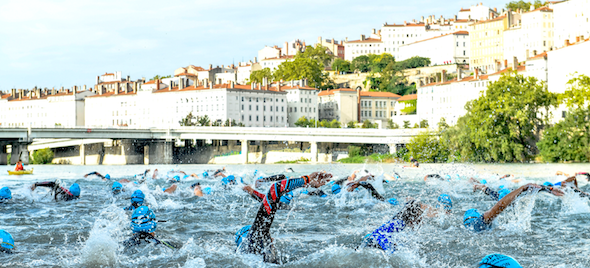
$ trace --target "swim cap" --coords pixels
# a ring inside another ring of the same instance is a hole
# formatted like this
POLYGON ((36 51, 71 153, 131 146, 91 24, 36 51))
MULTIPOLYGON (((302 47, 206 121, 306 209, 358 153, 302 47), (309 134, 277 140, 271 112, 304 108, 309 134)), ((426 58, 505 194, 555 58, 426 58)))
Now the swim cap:
POLYGON ((151 233, 155 231, 157 226, 156 218, 154 213, 146 206, 141 206, 136 209, 132 215, 130 226, 134 233, 144 232, 151 233))
POLYGON ((482 214, 475 209, 470 209, 465 212, 464 217, 464 226, 468 229, 472 229, 477 232, 482 231, 488 228, 490 224, 486 224, 483 219, 483 214, 482 214))
POLYGON ((505 186, 506 185, 501 185, 497 188, 500 190, 504 188, 505 186))
POLYGON ((208 177, 209 176, 208 172, 204 171, 206 172, 204 172, 201 174, 205 177, 208 177))
POLYGON ((553 186, 553 184, 549 182, 544 182, 543 185, 546 186, 551 186, 549 187, 553 186))
POLYGON ((331 189, 333 194, 337 194, 341 192, 341 186, 338 184, 334 184, 331 189))
POLYGON ((398 205, 399 203, 395 198, 391 198, 387 200, 391 205, 398 205))
POLYGON ((112 188, 112 192, 115 194, 121 193, 119 192, 121 191, 123 186, 122 185, 122 184, 116 181, 114 183, 113 181, 112 188))
POLYGON ((10 233, 9 233, 4 230, 1 230, 0 228, 0 247, 4 248, 5 249, 13 249, 14 247, 14 242, 13 238, 10 233))
POLYGON ((75 183, 71 185, 69 189, 70 193, 72 193, 75 197, 79 197, 80 195, 80 188, 78 184, 76 183, 75 183))
POLYGON ((445 174, 445 178, 449 181, 451 180, 451 176, 447 174, 446 176, 445 174))
POLYGON ((9 188, 8 187, 4 187, 0 189, 0 200, 7 200, 12 198, 11 192, 9 188))
POLYGON ((309 194, 309 192, 305 189, 303 190, 301 190, 300 194, 309 194))
POLYGON ((178 182, 179 180, 180 182, 180 177, 177 175, 173 177, 174 180, 178 182))
POLYGON ((144 201, 145 197, 144 193, 140 190, 136 190, 131 196, 131 201, 136 203, 138 204, 142 204, 144 201))
POLYGON ((288 192, 282 196, 281 195, 280 202, 286 203, 285 204, 289 205, 293 197, 292 191, 291 191, 289 192, 288 192))
POLYGON ((107 175, 106 173, 105 178, 109 180, 111 179, 111 176, 108 174, 107 175))
POLYGON ((452 209, 452 201, 451 197, 447 194, 440 194, 438 198, 438 202, 437 207, 441 206, 446 210, 448 211, 452 209))
POLYGON ((510 189, 506 188, 503 188, 505 189, 501 189, 498 193, 499 195, 499 199, 501 199, 511 192, 510 189))
POLYGON ((206 187, 202 189, 202 192, 205 194, 210 195, 212 192, 212 188, 208 187, 206 187))
POLYGON ((504 268, 522 268, 522 267, 516 260, 511 257, 504 255, 496 253, 485 256, 479 263, 479 268, 495 268, 499 267, 504 268))
POLYGON ((239 247, 241 243, 247 236, 251 227, 251 225, 248 225, 243 227, 235 233, 235 242, 238 247, 239 247))
POLYGON ((484 178, 482 181, 481 179, 481 184, 487 184, 487 182, 484 178))
POLYGON ((222 180, 222 184, 224 185, 231 184, 235 184, 235 177, 233 175, 229 175, 229 176, 223 178, 222 180))

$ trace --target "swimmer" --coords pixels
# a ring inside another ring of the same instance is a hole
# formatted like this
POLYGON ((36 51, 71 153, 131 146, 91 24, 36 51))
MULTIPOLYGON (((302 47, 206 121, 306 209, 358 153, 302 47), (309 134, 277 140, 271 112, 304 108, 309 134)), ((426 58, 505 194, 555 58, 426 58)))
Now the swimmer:
POLYGON ((131 205, 123 209, 126 210, 134 210, 143 205, 144 200, 145 198, 145 194, 140 190, 136 190, 131 196, 131 205))
POLYGON ((363 177, 357 181, 353 182, 347 184, 348 188, 347 191, 350 192, 354 191, 356 188, 360 186, 368 190, 372 197, 381 201, 385 201, 385 198, 381 195, 378 192, 371 184, 366 181, 370 178, 373 178, 373 176, 369 175, 363 177))
POLYGON ((581 197, 585 197, 590 198, 590 194, 587 193, 578 188, 578 182, 576 176, 572 176, 563 181, 553 184, 549 182, 545 182, 543 185, 551 187, 554 186, 559 186, 562 188, 568 188, 579 194, 581 197))
POLYGON ((212 193, 212 189, 209 187, 202 188, 199 182, 197 182, 192 185, 189 187, 193 189, 193 193, 195 196, 202 197, 206 194, 208 195, 212 193))
POLYGON ((474 184, 473 187, 473 192, 477 191, 475 190, 480 190, 485 194, 491 197, 493 200, 498 201, 511 192, 510 189, 507 188, 503 185, 502 184, 498 190, 499 191, 496 191, 481 183, 475 179, 474 178, 470 178, 470 182, 474 184))
MULTIPOLYGON (((291 209, 290 204, 292 200, 293 196, 292 190, 291 192, 288 192, 282 196, 281 197, 279 201, 280 201, 277 208, 282 210, 285 209, 291 209)), ((265 195, 259 192, 254 189, 249 185, 245 185, 242 189, 246 192, 252 197, 259 202, 262 202, 265 196, 265 195)))
POLYGON ((157 226, 157 220, 155 214, 146 206, 140 206, 133 212, 131 220, 130 226, 133 232, 133 236, 123 242, 123 244, 126 250, 132 247, 141 245, 145 244, 149 244, 153 243, 157 245, 160 244, 172 249, 176 249, 176 247, 167 242, 160 241, 155 237, 155 233, 157 226))
POLYGON ((0 229, 0 251, 6 253, 13 253, 15 249, 14 242, 14 240, 11 234, 6 231, 2 229, 0 229))
POLYGON ((113 195, 117 195, 121 193, 121 191, 124 191, 123 186, 121 183, 115 181, 114 183, 113 181, 112 188, 112 193, 113 195))
MULTIPOLYGON (((361 246, 381 249, 389 253, 395 252, 398 243, 392 238, 392 234, 401 232, 407 229, 412 229, 417 228, 422 220, 425 211, 427 217, 435 217, 439 214, 434 209, 428 205, 421 203, 416 200, 409 200, 399 212, 394 215, 392 219, 365 236, 361 246)), ((440 195, 439 199, 448 214, 452 206, 452 202, 448 196, 449 195, 440 195)))
POLYGON ((4 187, 0 189, 0 203, 4 202, 13 198, 12 197, 11 191, 8 187, 4 187))
POLYGON ((419 162, 411 156, 410 158, 411 166, 412 167, 418 168, 419 166, 419 162))
POLYGON ((134 177, 142 179, 146 178, 148 173, 150 172, 150 169, 146 169, 143 173, 141 173, 134 175, 134 177))
POLYGON ((69 189, 69 190, 63 187, 61 187, 57 181, 53 182, 47 181, 45 182, 40 182, 36 183, 31 186, 31 191, 34 191, 38 187, 45 187, 50 188, 53 193, 55 201, 58 201, 58 199, 65 201, 69 201, 80 198, 80 186, 76 183, 72 184, 69 189))
POLYGON ((516 260, 511 257, 504 255, 496 253, 485 256, 477 265, 477 267, 482 268, 522 268, 522 267, 516 260))
POLYGON ((522 186, 506 195, 501 199, 489 210, 482 214, 477 209, 469 209, 464 214, 464 226, 468 229, 478 232, 492 228, 492 223, 495 218, 508 207, 509 207, 516 198, 521 194, 526 191, 537 189, 549 192, 557 196, 563 195, 563 192, 553 187, 545 187, 535 184, 530 183, 522 186))
POLYGON ((162 189, 164 190, 162 191, 168 194, 173 194, 176 190, 177 189, 177 185, 176 184, 172 184, 170 187, 162 189))
POLYGON ((429 174, 424 177, 424 181, 427 181, 429 179, 436 179, 440 181, 445 181, 445 179, 443 177, 438 174, 429 174))
POLYGON ((392 175, 391 175, 384 173, 383 175, 385 178, 385 182, 399 180, 401 179, 401 177, 397 172, 393 171, 392 170, 392 175))
POLYGON ((291 173, 295 171, 291 168, 289 167, 285 169, 285 172, 288 172, 291 173))
POLYGON ((275 175, 263 178, 264 177, 259 177, 259 178, 255 180, 255 187, 258 188, 259 188, 262 183, 269 182, 282 181, 280 180, 289 179, 283 174, 277 174, 279 175, 275 175))
POLYGON ((268 192, 263 199, 259 208, 258 212, 252 225, 245 226, 238 231, 235 236, 235 241, 238 248, 238 252, 262 255, 264 262, 277 263, 279 260, 270 233, 270 229, 274 220, 274 218, 281 197, 287 193, 301 187, 312 187, 317 188, 329 181, 332 175, 328 173, 314 172, 308 176, 304 176, 297 178, 286 179, 275 183, 271 186, 268 192))
POLYGON ((110 180, 111 178, 109 174, 104 175, 104 176, 101 174, 95 171, 84 175, 84 178, 87 178, 88 176, 92 176, 92 175, 100 177, 103 181, 110 180))

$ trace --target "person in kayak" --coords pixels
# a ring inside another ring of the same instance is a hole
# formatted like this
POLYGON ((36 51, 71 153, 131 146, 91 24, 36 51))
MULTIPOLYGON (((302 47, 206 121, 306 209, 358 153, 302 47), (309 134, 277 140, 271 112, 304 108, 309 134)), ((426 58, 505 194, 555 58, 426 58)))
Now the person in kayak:
POLYGON ((132 237, 122 242, 124 243, 125 251, 133 247, 153 243, 157 245, 160 244, 167 247, 173 249, 177 249, 174 245, 160 240, 155 237, 155 233, 157 226, 157 220, 155 215, 149 207, 145 206, 139 206, 133 213, 131 219, 130 226, 133 232, 132 237))
POLYGON ((31 190, 34 191, 38 187, 45 187, 50 188, 54 196, 55 201, 61 200, 65 201, 69 201, 77 199, 80 197, 80 186, 76 183, 72 184, 69 189, 63 187, 56 181, 53 182, 49 181, 44 182, 40 182, 36 183, 31 186, 31 190))
POLYGON ((15 167, 14 171, 23 171, 24 169, 22 162, 23 161, 19 159, 16 164, 15 167))
POLYGON ((329 181, 332 175, 328 173, 316 172, 304 177, 287 179, 273 183, 268 192, 263 198, 257 214, 252 225, 245 226, 238 231, 235 236, 235 241, 237 245, 237 252, 262 255, 265 262, 278 263, 279 261, 270 233, 270 229, 274 220, 274 217, 279 206, 280 198, 289 192, 301 187, 312 187, 317 188, 329 181))

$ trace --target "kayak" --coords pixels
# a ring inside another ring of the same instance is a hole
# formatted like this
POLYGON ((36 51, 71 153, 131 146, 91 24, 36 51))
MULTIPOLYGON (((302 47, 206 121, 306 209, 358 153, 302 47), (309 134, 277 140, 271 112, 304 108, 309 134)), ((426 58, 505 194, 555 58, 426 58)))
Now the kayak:
POLYGON ((8 170, 8 174, 11 175, 28 175, 33 174, 33 169, 29 170, 22 170, 20 171, 8 170))

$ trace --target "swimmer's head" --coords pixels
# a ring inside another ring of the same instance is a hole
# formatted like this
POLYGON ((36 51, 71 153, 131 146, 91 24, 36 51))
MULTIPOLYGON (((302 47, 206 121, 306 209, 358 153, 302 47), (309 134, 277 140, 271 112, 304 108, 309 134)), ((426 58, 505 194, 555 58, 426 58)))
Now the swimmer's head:
POLYGON ((483 216, 480 212, 475 209, 470 209, 465 212, 464 217, 464 225, 467 229, 471 229, 477 232, 482 231, 486 229, 486 226, 483 220, 483 216))
POLYGON ((186 179, 191 176, 188 175, 186 173, 183 177, 183 179, 186 179))
POLYGON ((4 230, 0 229, 0 248, 4 249, 5 250, 13 250, 14 248, 14 240, 11 234, 7 232, 4 230))
POLYGON ((112 193, 116 195, 117 194, 119 194, 122 190, 123 187, 122 184, 116 181, 114 183, 113 181, 112 188, 112 193))
POLYGON ((206 171, 202 173, 203 177, 205 177, 205 178, 209 176, 208 171, 207 173, 206 171))
POLYGON ((131 201, 132 203, 136 203, 140 205, 143 204, 145 197, 144 193, 140 190, 136 190, 131 196, 131 201))
POLYGON ((222 180, 222 184, 225 185, 231 184, 233 184, 231 185, 236 184, 236 183, 235 179, 236 180, 234 175, 230 175, 228 176, 223 178, 222 180))
POLYGON ((481 184, 487 184, 487 180, 483 179, 482 181, 481 179, 481 184))
POLYGON ((438 198, 438 202, 437 207, 443 207, 445 211, 449 212, 452 208, 453 205, 451 197, 447 194, 440 194, 438 198))
POLYGON ((447 174, 447 175, 444 176, 444 178, 448 181, 452 180, 451 179, 451 176, 447 174))
POLYGON ((180 177, 177 175, 173 177, 174 180, 178 182, 180 181, 180 177))
POLYGON ((511 192, 510 189, 506 188, 501 189, 498 193, 499 197, 499 199, 501 199, 511 192))
POLYGON ((235 233, 235 242, 238 247, 239 247, 242 242, 248 235, 251 225, 248 225, 243 227, 235 233))
POLYGON ((546 186, 550 186, 548 187, 554 186, 552 183, 548 182, 544 182, 543 185, 546 186))
POLYGON ((396 200, 398 199, 392 198, 391 198, 387 200, 391 205, 395 205, 394 206, 399 204, 400 203, 396 200))
POLYGON ((331 190, 333 194, 337 194, 341 192, 341 186, 338 184, 336 183, 332 185, 331 190))
POLYGON ((207 195, 210 195, 212 192, 212 188, 210 187, 206 187, 202 189, 202 192, 207 195))
POLYGON ((293 195, 292 191, 291 191, 281 196, 280 201, 281 202, 286 204, 289 205, 293 197, 293 195))
POLYGON ((12 198, 12 195, 10 189, 8 187, 4 187, 0 189, 0 201, 4 200, 8 200, 12 198))
POLYGON ((111 178, 112 177, 108 174, 106 174, 105 177, 105 179, 110 180, 111 178))
POLYGON ((75 183, 71 185, 69 189, 70 193, 76 197, 79 197, 80 195, 80 186, 76 183, 75 183))
POLYGON ((516 260, 511 257, 504 255, 496 253, 485 256, 479 263, 479 268, 522 268, 522 267, 516 260))
POLYGON ((155 214, 146 206, 140 206, 133 212, 131 221, 130 226, 133 232, 136 233, 144 232, 147 233, 152 233, 156 230, 157 226, 157 222, 155 214))

